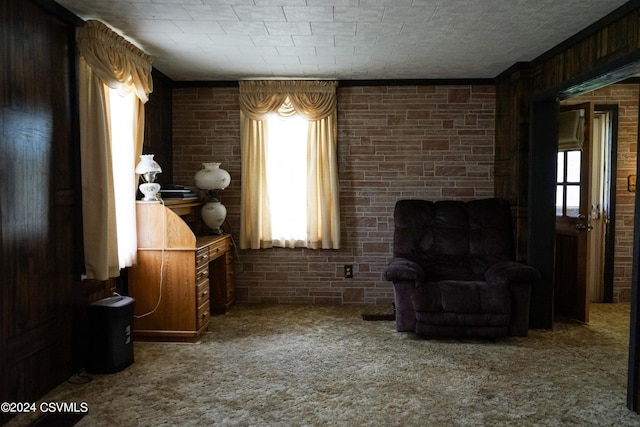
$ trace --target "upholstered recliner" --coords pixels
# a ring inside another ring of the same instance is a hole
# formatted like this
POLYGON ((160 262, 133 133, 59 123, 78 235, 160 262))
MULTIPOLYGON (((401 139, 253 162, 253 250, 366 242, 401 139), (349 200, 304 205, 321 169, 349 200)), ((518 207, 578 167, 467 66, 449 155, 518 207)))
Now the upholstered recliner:
POLYGON ((422 337, 475 337, 528 336, 530 291, 533 283, 540 278, 536 269, 514 261, 513 234, 510 207, 506 201, 494 198, 467 202, 451 201, 399 200, 396 204, 394 214, 394 256, 385 273, 386 280, 393 282, 394 288, 397 330, 413 332, 422 337))

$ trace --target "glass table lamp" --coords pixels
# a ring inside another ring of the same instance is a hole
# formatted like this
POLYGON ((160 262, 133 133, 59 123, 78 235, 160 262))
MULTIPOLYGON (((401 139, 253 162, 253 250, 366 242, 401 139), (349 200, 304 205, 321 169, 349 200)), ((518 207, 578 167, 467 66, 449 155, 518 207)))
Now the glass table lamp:
POLYGON ((225 189, 230 184, 231 178, 229 173, 225 170, 220 168, 221 163, 213 162, 208 163, 203 163, 203 168, 195 174, 195 183, 197 187, 203 190, 207 190, 209 194, 209 199, 202 208, 201 215, 204 222, 207 226, 214 234, 223 235, 221 227, 226 217, 227 211, 225 206, 221 203, 216 191, 225 189))
POLYGON ((154 160, 154 154, 144 154, 140 156, 140 161, 135 169, 135 173, 141 176, 144 182, 139 185, 139 189, 144 195, 143 201, 159 201, 157 195, 161 187, 158 183, 155 183, 156 175, 162 172, 160 165, 154 160))

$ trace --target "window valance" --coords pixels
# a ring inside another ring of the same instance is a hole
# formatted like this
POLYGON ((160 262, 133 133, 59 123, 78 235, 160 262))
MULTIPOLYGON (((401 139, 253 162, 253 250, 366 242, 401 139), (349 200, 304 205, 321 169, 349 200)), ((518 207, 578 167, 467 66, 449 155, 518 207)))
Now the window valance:
POLYGON ((244 114, 254 120, 263 120, 270 114, 278 112, 283 115, 289 115, 296 112, 308 120, 321 120, 335 113, 337 103, 336 92, 337 82, 333 81, 240 81, 240 107, 244 114), (285 108, 281 109, 284 103, 285 108))
POLYGON ((138 98, 143 102, 147 102, 149 93, 153 91, 153 83, 151 75, 152 63, 152 57, 146 54, 100 21, 90 20, 83 26, 78 28, 76 32, 76 41, 81 54, 97 76, 108 86, 113 89, 122 89, 128 92, 134 90, 138 98))

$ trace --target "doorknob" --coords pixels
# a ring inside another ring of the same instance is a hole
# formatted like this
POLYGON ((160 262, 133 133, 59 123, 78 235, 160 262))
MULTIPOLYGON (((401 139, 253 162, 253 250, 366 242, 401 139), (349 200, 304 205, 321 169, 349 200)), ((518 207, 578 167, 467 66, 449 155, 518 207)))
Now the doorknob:
POLYGON ((588 232, 592 231, 593 227, 591 224, 586 225, 581 223, 579 223, 575 225, 576 230, 582 231, 586 231, 588 232))

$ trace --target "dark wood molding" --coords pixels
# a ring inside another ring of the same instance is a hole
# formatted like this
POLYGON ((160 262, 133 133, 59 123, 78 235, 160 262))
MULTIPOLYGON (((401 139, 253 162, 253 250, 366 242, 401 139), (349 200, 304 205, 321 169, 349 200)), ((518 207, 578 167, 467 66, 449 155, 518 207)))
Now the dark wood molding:
POLYGON ((70 11, 59 4, 52 0, 29 0, 63 22, 71 26, 78 27, 83 25, 85 21, 70 11))
MULTIPOLYGON (((491 78, 477 78, 475 79, 387 79, 355 80, 338 80, 338 87, 376 86, 431 86, 454 85, 495 85, 495 79, 491 78)), ((239 81, 173 81, 173 87, 180 88, 212 87, 227 88, 239 87, 239 81)))
POLYGON ((604 277, 604 285, 603 302, 608 303, 613 303, 614 279, 615 241, 616 207, 616 181, 618 136, 619 106, 616 104, 595 104, 594 111, 608 112, 611 116, 611 144, 607 149, 611 153, 610 157, 609 172, 611 175, 609 181, 609 206, 608 213, 609 217, 613 219, 606 225, 607 229, 605 234, 604 277))
POLYGON ((177 81, 173 80, 173 88, 194 88, 207 87, 228 88, 239 87, 238 81, 183 81, 177 81))
MULTIPOLYGON (((632 281, 631 304, 630 332, 629 345, 628 370, 627 397, 627 407, 636 412, 640 412, 640 192, 636 191, 635 195, 634 234, 634 243, 632 255, 632 281)), ((639 152, 636 161, 636 175, 640 174, 640 154, 639 152)), ((636 139, 640 142, 640 134, 639 132, 636 139)), ((640 115, 638 118, 638 124, 640 127, 640 115)), ((640 105, 640 98, 638 102, 640 105)))
POLYGON ((350 80, 338 80, 338 86, 346 87, 369 86, 435 86, 458 85, 495 85, 495 79, 491 78, 473 78, 469 79, 394 79, 350 80))
POLYGON ((529 235, 527 255, 528 263, 540 270, 541 280, 532 288, 531 303, 531 316, 530 323, 532 328, 553 328, 553 298, 555 267, 554 257, 555 249, 555 204, 556 178, 555 174, 557 158, 557 121, 559 104, 555 98, 549 98, 532 104, 529 156, 529 198, 528 202, 530 219, 528 230, 529 235))

